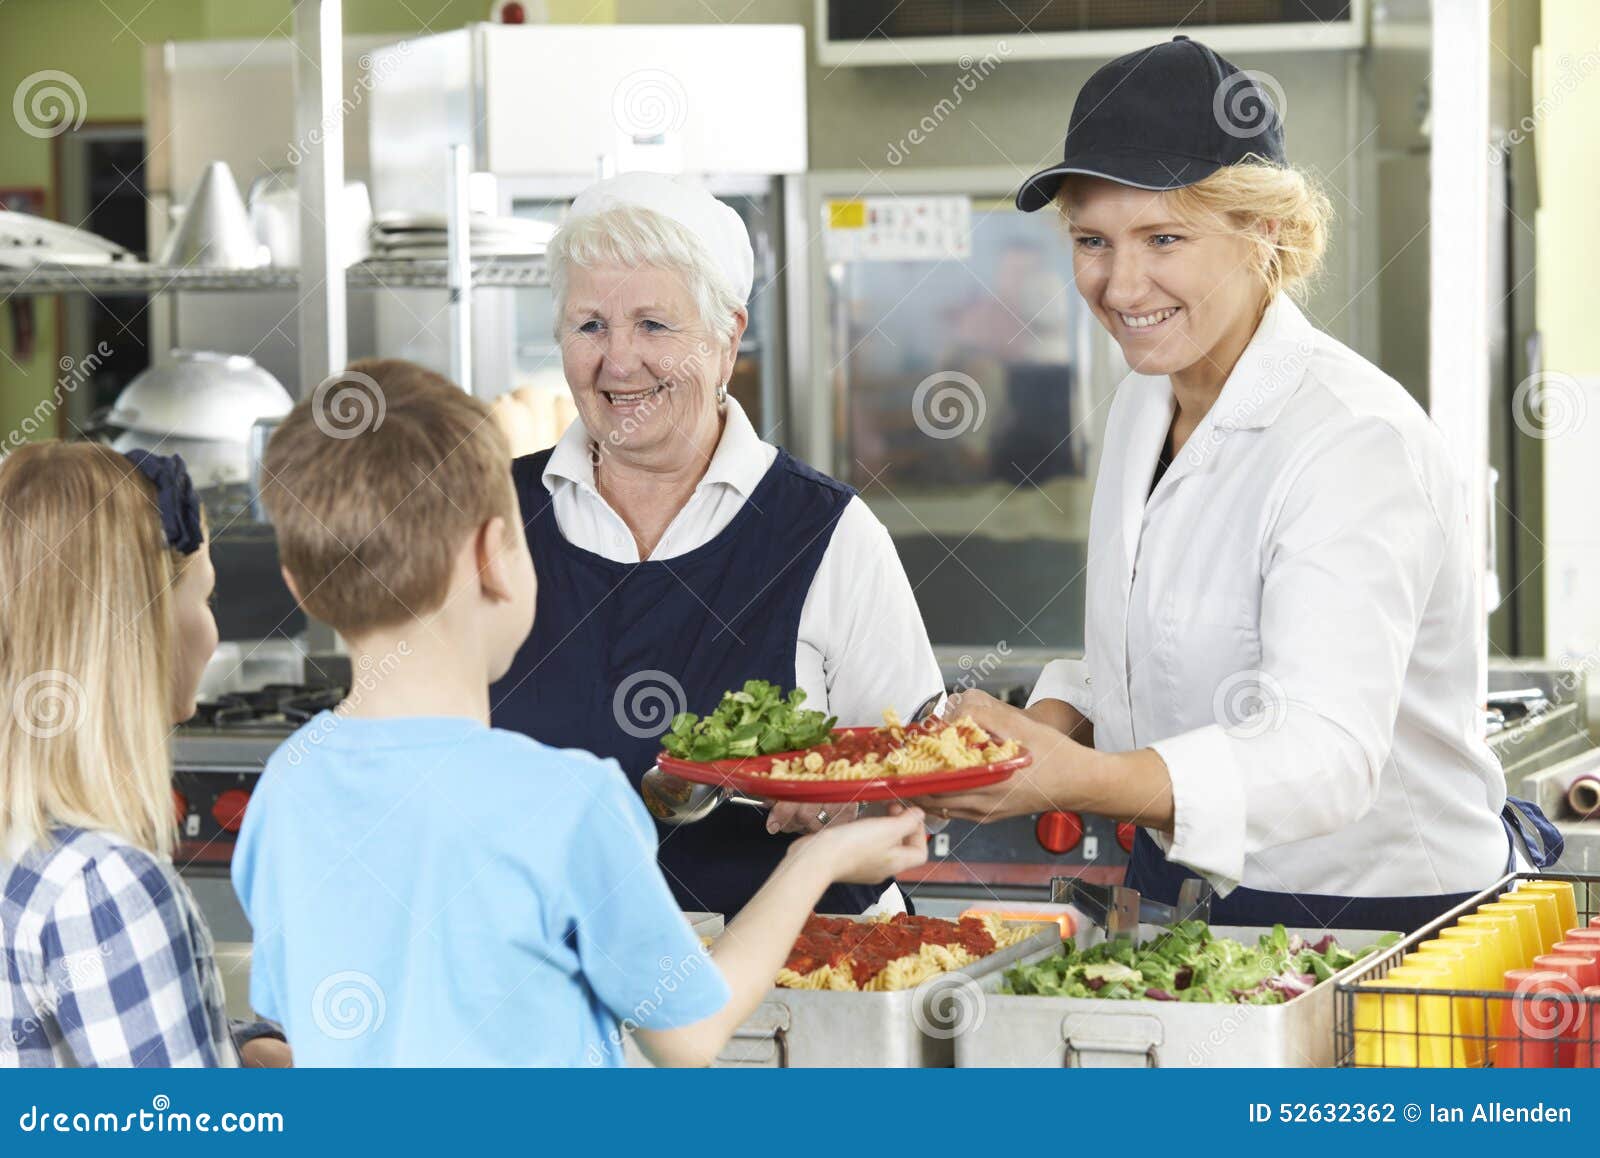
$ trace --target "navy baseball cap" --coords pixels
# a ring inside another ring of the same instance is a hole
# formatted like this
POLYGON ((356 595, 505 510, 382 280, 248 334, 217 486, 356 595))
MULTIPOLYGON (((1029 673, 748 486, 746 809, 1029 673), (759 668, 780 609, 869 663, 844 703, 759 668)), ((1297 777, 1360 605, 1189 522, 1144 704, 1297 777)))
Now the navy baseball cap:
POLYGON ((1181 35, 1173 40, 1120 57, 1099 68, 1078 93, 1066 136, 1063 161, 1031 176, 1016 194, 1017 208, 1030 213, 1051 203, 1068 173, 1086 174, 1145 189, 1166 190, 1194 184, 1227 165, 1252 161, 1287 165, 1281 113, 1255 75, 1243 72, 1205 45, 1181 35))

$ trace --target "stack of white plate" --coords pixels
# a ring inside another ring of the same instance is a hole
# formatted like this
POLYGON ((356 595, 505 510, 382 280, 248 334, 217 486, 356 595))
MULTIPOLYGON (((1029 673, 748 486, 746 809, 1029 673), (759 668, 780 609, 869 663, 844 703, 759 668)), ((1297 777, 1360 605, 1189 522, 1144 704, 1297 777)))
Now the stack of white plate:
MULTIPOLYGON (((397 212, 382 215, 374 223, 372 229, 372 257, 377 259, 441 260, 448 256, 446 220, 442 214, 397 212)), ((556 227, 546 223, 513 217, 472 214, 469 220, 471 255, 474 259, 528 257, 542 254, 556 227)))

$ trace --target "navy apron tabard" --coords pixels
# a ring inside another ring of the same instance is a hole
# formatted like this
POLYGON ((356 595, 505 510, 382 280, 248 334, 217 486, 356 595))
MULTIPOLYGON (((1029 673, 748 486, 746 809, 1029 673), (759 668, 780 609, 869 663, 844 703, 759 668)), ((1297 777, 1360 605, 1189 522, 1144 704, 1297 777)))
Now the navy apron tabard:
MULTIPOLYGON (((676 705, 669 704, 681 687, 683 709, 704 715, 748 679, 765 679, 786 689, 796 685, 795 657, 802 607, 838 520, 855 492, 817 472, 780 449, 776 460, 731 522, 712 541, 670 560, 620 563, 575 546, 562 535, 542 479, 550 451, 515 460, 513 474, 538 582, 535 626, 505 676, 491 687, 492 723, 558 748, 580 748, 617 761, 636 788, 654 760, 676 705)), ((674 828, 659 825, 659 861, 676 899, 684 909, 736 914, 769 876, 795 837, 767 833, 764 812, 728 803, 700 823, 674 828)), ((822 897, 819 912, 859 913, 880 898, 882 886, 835 885, 822 897)))
MULTIPOLYGON (((1301 929, 1349 929, 1412 932, 1476 895, 1476 891, 1446 895, 1351 897, 1327 894, 1285 893, 1238 887, 1226 897, 1211 899, 1211 924, 1235 926, 1267 926, 1278 924, 1301 929)), ((1169 860, 1144 829, 1138 829, 1124 882, 1145 897, 1175 905, 1182 882, 1197 875, 1190 870, 1169 860)), ((1538 816, 1528 824, 1543 822, 1539 834, 1556 832, 1536 807, 1517 801, 1508 803, 1502 818, 1512 846, 1502 873, 1515 872, 1515 837, 1511 814, 1519 804, 1538 816)), ((1540 868, 1550 867, 1561 854, 1559 842, 1551 852, 1547 836, 1545 848, 1532 851, 1533 862, 1540 868)))
MULTIPOLYGON (((1230 926, 1268 926, 1279 924, 1298 929, 1351 929, 1411 932, 1474 895, 1470 892, 1457 895, 1402 897, 1348 897, 1328 894, 1284 893, 1238 887, 1225 897, 1214 897, 1211 902, 1211 924, 1230 926)), ((1136 836, 1125 882, 1145 897, 1169 904, 1176 903, 1181 882, 1197 874, 1168 860, 1148 833, 1141 827, 1136 836)))
MULTIPOLYGON (((1212 924, 1242 926, 1284 925, 1291 928, 1385 930, 1411 932, 1471 898, 1477 893, 1396 897, 1350 897, 1326 894, 1284 893, 1238 887, 1225 898, 1213 898, 1211 905, 1212 924)), ((1518 844, 1536 870, 1556 866, 1564 850, 1563 837, 1536 804, 1508 796, 1501 816, 1508 836, 1509 854, 1501 875, 1516 871, 1518 844)), ((1142 827, 1138 829, 1124 883, 1151 899, 1174 905, 1183 882, 1197 874, 1168 860, 1154 840, 1142 827)))

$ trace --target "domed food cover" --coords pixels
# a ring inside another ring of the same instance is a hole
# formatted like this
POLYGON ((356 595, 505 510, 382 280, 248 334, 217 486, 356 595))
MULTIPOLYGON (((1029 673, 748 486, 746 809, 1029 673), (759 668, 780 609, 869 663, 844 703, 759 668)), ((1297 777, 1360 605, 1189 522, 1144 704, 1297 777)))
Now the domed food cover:
POLYGON ((246 481, 249 477, 249 443, 251 427, 258 419, 283 417, 294 403, 282 384, 247 356, 197 351, 173 350, 168 357, 140 374, 124 388, 105 420, 107 425, 123 430, 112 444, 118 450, 145 449, 165 454, 182 453, 198 486, 206 487, 246 481))
POLYGON ((293 400, 278 380, 247 356, 199 351, 173 350, 165 360, 139 374, 124 388, 106 419, 109 424, 126 430, 180 438, 247 442, 252 424, 259 418, 282 417, 292 408, 293 400))

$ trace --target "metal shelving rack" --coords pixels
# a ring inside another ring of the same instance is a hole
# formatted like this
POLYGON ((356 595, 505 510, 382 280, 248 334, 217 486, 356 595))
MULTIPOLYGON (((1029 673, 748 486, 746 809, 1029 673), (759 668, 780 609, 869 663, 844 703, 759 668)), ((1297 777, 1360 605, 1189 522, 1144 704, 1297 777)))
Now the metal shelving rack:
POLYGON ((550 284, 543 257, 471 259, 467 251, 469 211, 466 194, 466 148, 452 147, 454 172, 446 213, 448 258, 423 260, 372 258, 342 269, 328 240, 334 233, 343 185, 343 127, 340 115, 342 0, 294 0, 292 36, 298 56, 295 80, 296 131, 306 143, 299 165, 301 268, 274 267, 244 270, 184 268, 136 262, 26 269, 0 268, 0 297, 70 294, 157 294, 180 292, 298 291, 300 381, 315 383, 340 370, 346 362, 346 294, 351 291, 442 289, 449 292, 452 326, 452 376, 471 392, 471 297, 474 289, 542 287, 550 284))
MULTIPOLYGON (((296 291, 301 384, 321 382, 346 365, 346 293, 419 289, 447 290, 451 320, 451 377, 470 392, 472 388, 471 343, 472 294, 476 289, 541 287, 550 284, 544 257, 470 259, 466 147, 452 147, 452 180, 445 212, 448 258, 421 260, 371 258, 342 268, 329 238, 336 236, 344 181, 341 88, 342 0, 294 0, 292 37, 297 53, 294 93, 297 139, 306 142, 299 165, 301 267, 268 267, 246 270, 201 269, 126 261, 106 264, 19 269, 0 267, 0 301, 13 296, 163 294, 177 292, 296 291)), ((307 630, 312 653, 338 651, 334 633, 314 621, 307 630)))
MULTIPOLYGON (((118 263, 101 266, 58 267, 23 270, 0 269, 0 296, 41 296, 68 293, 112 294, 294 290, 300 286, 300 270, 273 266, 249 271, 166 267, 141 263, 118 263)), ((372 259, 351 265, 345 273, 348 290, 418 289, 447 289, 450 285, 446 260, 372 259)), ((547 272, 543 258, 523 259, 485 259, 472 262, 469 281, 473 288, 522 288, 548 285, 547 272)))
POLYGON ((141 294, 194 290, 261 290, 294 289, 299 285, 298 270, 266 269, 242 271, 161 267, 142 263, 117 263, 112 265, 39 268, 28 270, 0 269, 0 294, 7 296, 39 296, 69 293, 108 294, 141 294))

